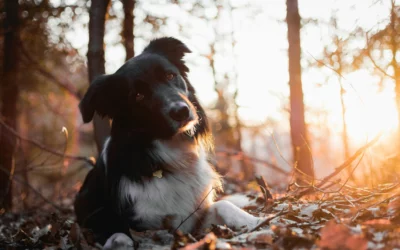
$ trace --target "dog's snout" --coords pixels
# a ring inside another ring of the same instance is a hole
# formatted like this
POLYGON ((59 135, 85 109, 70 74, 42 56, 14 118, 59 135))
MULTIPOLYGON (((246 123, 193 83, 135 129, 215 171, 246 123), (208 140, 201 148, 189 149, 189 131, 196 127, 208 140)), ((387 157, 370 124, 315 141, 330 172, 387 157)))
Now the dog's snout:
POLYGON ((178 102, 174 103, 169 113, 170 117, 176 121, 182 122, 188 119, 190 115, 190 111, 188 106, 186 103, 182 102, 178 102))

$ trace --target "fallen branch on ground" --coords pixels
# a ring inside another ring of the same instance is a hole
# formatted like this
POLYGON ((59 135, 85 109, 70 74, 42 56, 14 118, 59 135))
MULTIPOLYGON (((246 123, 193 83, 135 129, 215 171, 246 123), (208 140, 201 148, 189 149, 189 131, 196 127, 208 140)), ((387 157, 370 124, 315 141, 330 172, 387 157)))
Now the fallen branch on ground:
POLYGON ((331 179, 335 176, 339 174, 341 171, 350 166, 351 166, 351 163, 355 161, 366 149, 370 147, 378 141, 382 134, 378 134, 376 137, 362 147, 357 150, 354 154, 339 166, 336 168, 334 172, 327 176, 323 179, 316 185, 315 186, 311 186, 297 194, 295 198, 299 198, 314 191, 316 188, 320 188, 324 185, 331 179))
POLYGON ((288 213, 288 211, 283 211, 283 210, 281 211, 277 214, 271 217, 266 218, 265 220, 260 223, 255 227, 248 232, 253 232, 264 226, 265 226, 269 225, 270 221, 271 221, 276 218, 280 216, 284 215, 288 213))
POLYGON ((199 210, 204 202, 207 198, 212 192, 213 191, 222 187, 213 187, 206 195, 199 204, 197 208, 190 214, 175 228, 173 232, 174 232, 174 235, 180 227, 192 216, 199 210))

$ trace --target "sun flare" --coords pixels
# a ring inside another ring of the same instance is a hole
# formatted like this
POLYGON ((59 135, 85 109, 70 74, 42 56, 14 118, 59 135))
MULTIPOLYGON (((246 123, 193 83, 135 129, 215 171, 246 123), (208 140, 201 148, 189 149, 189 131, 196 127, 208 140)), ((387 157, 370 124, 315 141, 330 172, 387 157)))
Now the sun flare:
MULTIPOLYGON (((344 99, 345 100, 346 114, 345 116, 349 139, 357 144, 364 143, 368 139, 380 133, 393 133, 398 126, 397 111, 395 103, 394 87, 393 83, 387 83, 384 87, 380 88, 374 77, 366 71, 360 70, 347 75, 346 77, 347 89, 344 99)), ((341 116, 341 111, 334 113, 341 116)))

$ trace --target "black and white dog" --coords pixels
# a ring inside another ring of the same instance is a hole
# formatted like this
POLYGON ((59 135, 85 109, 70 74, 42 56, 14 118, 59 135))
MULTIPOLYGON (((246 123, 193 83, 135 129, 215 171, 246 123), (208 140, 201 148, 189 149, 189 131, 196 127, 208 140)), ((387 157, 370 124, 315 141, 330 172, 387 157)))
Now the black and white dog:
POLYGON ((212 151, 212 141, 205 112, 196 97, 194 88, 189 82, 187 76, 188 69, 183 60, 183 55, 191 51, 180 41, 173 38, 161 38, 152 41, 141 54, 129 60, 113 74, 100 76, 91 84, 79 106, 85 123, 90 122, 95 113, 112 118, 111 136, 107 140, 95 167, 88 174, 74 204, 78 223, 83 227, 93 230, 96 240, 112 249, 114 242, 121 243, 121 236, 126 245, 133 243, 127 236, 130 228, 138 231, 152 229, 174 229, 178 227, 182 232, 191 232, 209 227, 212 224, 224 224, 232 228, 239 228, 243 226, 251 228, 257 225, 259 219, 245 212, 227 201, 214 202, 215 191, 221 188, 221 179, 209 162, 209 156, 212 151))

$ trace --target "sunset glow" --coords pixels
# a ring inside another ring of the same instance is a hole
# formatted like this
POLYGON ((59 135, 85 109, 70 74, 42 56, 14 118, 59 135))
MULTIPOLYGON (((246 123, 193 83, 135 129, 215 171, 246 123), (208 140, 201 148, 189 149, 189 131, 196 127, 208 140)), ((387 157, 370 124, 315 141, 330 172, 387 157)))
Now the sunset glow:
MULTIPOLYGON (((222 79, 218 72, 237 71, 237 76, 239 115, 245 125, 256 125, 265 124, 269 120, 282 124, 281 128, 288 129, 288 105, 289 88, 288 84, 287 41, 285 18, 285 1, 275 0, 271 1, 253 1, 258 11, 254 17, 245 17, 246 13, 238 11, 233 15, 233 24, 235 28, 236 45, 233 54, 219 55, 215 57, 215 64, 218 80, 222 79), (267 27, 266 32, 259 32, 267 27)), ((397 111, 395 105, 393 80, 387 79, 379 86, 379 77, 374 75, 373 68, 358 70, 340 77, 329 67, 303 70, 304 101, 309 110, 306 116, 306 120, 317 126, 327 126, 339 138, 342 132, 342 120, 339 83, 339 77, 346 91, 344 98, 346 113, 346 122, 350 141, 354 146, 363 144, 368 138, 381 132, 388 134, 393 133, 397 126, 397 111), (324 113, 327 123, 315 124, 319 119, 318 113, 324 113)), ((338 25, 343 31, 350 30, 357 24, 367 29, 375 30, 383 27, 387 21, 390 6, 385 2, 371 6, 375 1, 311 0, 304 0, 299 3, 301 17, 306 18, 317 18, 328 22, 333 10, 337 10, 338 25)), ((199 98, 206 106, 211 107, 215 101, 217 96, 214 90, 212 71, 204 57, 210 53, 209 48, 202 46, 200 42, 210 40, 214 35, 208 26, 194 22, 192 26, 196 27, 196 32, 190 36, 184 36, 177 27, 169 26, 168 33, 185 41, 189 46, 193 53, 187 55, 186 60, 190 66, 189 78, 197 90, 199 98)), ((324 45, 328 43, 332 32, 320 26, 306 25, 302 31, 302 49, 303 57, 311 62, 320 56, 324 45)), ((123 62, 125 54, 122 44, 113 45, 118 39, 121 27, 115 20, 110 20, 104 41, 108 43, 105 56, 107 73, 113 73, 123 62)), ((79 32, 79 36, 71 36, 72 43, 83 48, 82 53, 86 53, 84 45, 87 41, 87 32, 79 32)), ((135 43, 135 51, 140 52, 146 43, 139 35, 135 43)), ((187 13, 177 8, 172 9, 179 19, 187 19, 187 13)), ((354 42, 355 48, 364 46, 364 41, 354 42)), ((122 9, 122 4, 117 2, 112 6, 117 10, 122 9)), ((219 28, 229 31, 231 24, 219 28)), ((158 12, 153 3, 152 11, 158 12)), ((143 9, 151 7, 144 4, 143 9)))

